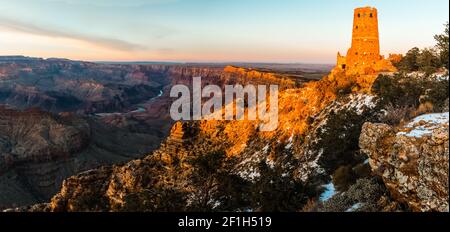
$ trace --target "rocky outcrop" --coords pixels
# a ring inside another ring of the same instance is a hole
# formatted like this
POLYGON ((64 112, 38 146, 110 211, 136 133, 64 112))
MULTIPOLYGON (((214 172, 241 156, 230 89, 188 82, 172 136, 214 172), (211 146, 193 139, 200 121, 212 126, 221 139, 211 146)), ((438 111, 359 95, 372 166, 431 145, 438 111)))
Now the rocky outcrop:
POLYGON ((270 70, 261 70, 249 68, 236 67, 232 66, 228 66, 224 68, 224 73, 236 74, 246 78, 263 81, 267 84, 277 84, 283 87, 295 87, 297 84, 296 80, 300 84, 303 77, 299 74, 295 75, 291 75, 287 74, 271 72, 270 70))
POLYGON ((149 130, 145 133, 134 129, 129 125, 125 128, 114 127, 94 119, 80 117, 66 113, 57 115, 41 111, 36 109, 21 111, 0 107, 0 209, 34 204, 48 201, 61 187, 63 180, 72 175, 103 165, 109 165, 130 160, 156 149, 161 140, 159 137, 161 132, 149 130))
POLYGON ((0 108, 0 208, 7 206, 13 203, 19 205, 46 199, 50 195, 54 194, 59 187, 63 179, 69 175, 74 173, 72 169, 73 165, 69 165, 72 159, 72 155, 80 152, 88 147, 91 135, 89 124, 85 120, 74 118, 70 116, 64 117, 59 117, 37 110, 30 110, 22 112, 0 108))
POLYGON ((382 177, 393 198, 399 202, 407 204, 413 211, 449 211, 448 179, 449 167, 449 136, 448 113, 442 114, 426 115, 417 118, 405 127, 395 128, 385 124, 378 124, 366 123, 363 127, 360 138, 360 146, 363 152, 369 156, 369 163, 375 173, 382 177))
POLYGON ((42 161, 51 160, 55 158, 66 156, 71 153, 75 153, 80 151, 85 148, 88 144, 90 133, 90 129, 89 125, 86 121, 77 119, 73 117, 54 117, 53 115, 37 110, 29 110, 23 112, 0 108, 0 151, 1 157, 0 164, 5 168, 13 164, 29 161, 42 161))

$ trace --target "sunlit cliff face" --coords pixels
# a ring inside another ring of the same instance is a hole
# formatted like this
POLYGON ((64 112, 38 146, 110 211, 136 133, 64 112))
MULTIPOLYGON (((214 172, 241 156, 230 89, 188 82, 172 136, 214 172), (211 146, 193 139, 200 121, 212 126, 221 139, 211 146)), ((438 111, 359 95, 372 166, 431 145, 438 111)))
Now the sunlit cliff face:
MULTIPOLYGON (((372 85, 379 73, 384 72, 395 72, 396 68, 392 65, 391 60, 398 59, 398 56, 392 56, 388 59, 384 59, 380 54, 379 38, 378 31, 378 11, 374 8, 367 7, 355 9, 352 45, 348 52, 347 57, 343 57, 338 54, 338 64, 329 75, 324 77, 322 80, 308 83, 301 88, 294 88, 280 91, 279 98, 279 109, 278 113, 279 123, 277 130, 270 132, 262 132, 257 130, 258 122, 252 122, 247 120, 241 121, 217 122, 219 121, 205 121, 201 123, 201 130, 205 133, 215 134, 219 128, 225 128, 223 130, 228 137, 227 141, 231 142, 231 148, 226 152, 230 155, 238 154, 245 149, 245 147, 250 138, 256 135, 265 138, 277 137, 282 141, 286 141, 294 135, 299 136, 305 135, 308 131, 314 118, 328 105, 335 100, 341 92, 361 92, 370 93, 372 85)), ((226 67, 224 72, 235 73, 245 77, 256 78, 277 78, 275 74, 267 73, 263 73, 258 71, 232 67, 226 67)))

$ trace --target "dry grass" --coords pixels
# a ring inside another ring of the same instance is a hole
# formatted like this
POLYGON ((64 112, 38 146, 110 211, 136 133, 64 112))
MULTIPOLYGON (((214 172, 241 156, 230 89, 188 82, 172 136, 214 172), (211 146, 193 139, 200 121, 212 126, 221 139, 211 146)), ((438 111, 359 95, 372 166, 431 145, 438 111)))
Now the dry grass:
POLYGON ((427 102, 420 104, 418 108, 414 111, 411 113, 411 117, 413 118, 421 115, 429 113, 433 113, 434 111, 434 107, 432 103, 430 102, 427 102))
POLYGON ((413 117, 411 117, 416 110, 416 108, 414 107, 403 106, 401 107, 396 107, 391 104, 388 104, 385 109, 387 113, 386 114, 381 120, 384 123, 391 125, 398 125, 410 120, 413 117))
POLYGON ((430 102, 426 102, 421 104, 416 108, 416 107, 409 106, 395 107, 391 104, 387 105, 385 109, 387 113, 386 114, 382 119, 381 121, 384 123, 391 125, 402 125, 416 117, 425 114, 434 112, 434 107, 432 103, 430 102))

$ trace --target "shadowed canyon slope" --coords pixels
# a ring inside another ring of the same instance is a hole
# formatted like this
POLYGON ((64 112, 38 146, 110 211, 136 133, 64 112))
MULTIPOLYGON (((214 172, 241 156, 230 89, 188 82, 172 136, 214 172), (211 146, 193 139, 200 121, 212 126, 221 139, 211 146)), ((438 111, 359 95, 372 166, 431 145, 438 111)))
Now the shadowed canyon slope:
POLYGON ((42 59, 22 57, 0 57, 0 104, 4 104, 0 109, 0 181, 1 189, 0 208, 17 207, 49 200, 61 186, 63 180, 72 175, 103 165, 121 163, 144 155, 159 147, 160 142, 167 136, 172 125, 168 110, 173 99, 169 98, 170 87, 176 84, 191 85, 192 76, 202 76, 204 85, 215 84, 224 88, 224 84, 278 84, 284 88, 291 88, 302 85, 318 75, 322 70, 302 72, 298 70, 288 73, 273 74, 267 68, 260 72, 253 70, 239 70, 231 66, 224 70, 224 66, 206 65, 141 65, 99 64, 58 59, 42 59))
MULTIPOLYGON (((272 132, 257 131, 258 121, 207 121, 178 123, 174 125, 169 137, 161 144, 160 148, 141 159, 135 160, 123 165, 106 166, 83 173, 65 180, 60 192, 52 198, 51 203, 32 206, 26 210, 37 211, 289 211, 295 210, 312 211, 392 211, 417 210, 395 194, 396 188, 385 187, 389 181, 371 173, 376 169, 372 161, 367 162, 368 158, 374 159, 361 141, 362 150, 360 150, 360 135, 364 123, 389 121, 391 109, 384 92, 380 91, 379 87, 397 79, 392 76, 383 76, 369 85, 367 81, 359 82, 361 76, 347 76, 341 71, 336 71, 319 81, 310 82, 299 88, 287 88, 280 92, 279 108, 280 122, 278 129, 272 132), (329 184, 342 194, 329 193, 329 184)), ((402 77, 402 83, 407 86, 411 84, 418 90, 413 96, 401 95, 394 99, 402 101, 428 99, 436 105, 436 111, 446 110, 448 93, 442 98, 437 98, 426 88, 437 89, 440 93, 446 89, 449 79, 402 77)), ((241 76, 253 76, 249 70, 237 69, 241 76)), ((224 71, 236 73, 236 68, 228 67, 224 71)))

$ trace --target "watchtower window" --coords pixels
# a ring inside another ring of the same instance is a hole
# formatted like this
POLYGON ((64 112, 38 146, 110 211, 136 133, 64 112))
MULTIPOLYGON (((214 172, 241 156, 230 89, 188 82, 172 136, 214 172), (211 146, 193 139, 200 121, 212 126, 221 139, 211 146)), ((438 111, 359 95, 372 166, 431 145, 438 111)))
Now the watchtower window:
POLYGON ((360 12, 359 14, 358 12, 358 18, 362 17, 361 16, 360 12))
POLYGON ((358 27, 360 26, 356 26, 356 29, 360 28, 358 27))
POLYGON ((373 18, 373 13, 370 13, 370 17, 373 18))

